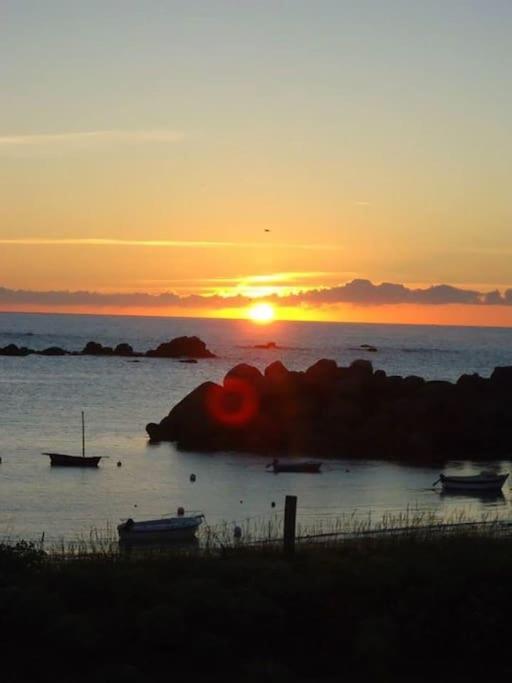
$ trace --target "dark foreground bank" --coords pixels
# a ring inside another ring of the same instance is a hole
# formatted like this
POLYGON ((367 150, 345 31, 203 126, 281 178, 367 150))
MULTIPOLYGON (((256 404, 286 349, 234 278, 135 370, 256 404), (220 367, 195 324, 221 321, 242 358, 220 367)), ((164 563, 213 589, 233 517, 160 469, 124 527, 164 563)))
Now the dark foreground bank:
POLYGON ((155 682, 182 679, 197 681, 441 681, 506 680, 512 673, 509 651, 512 598, 512 543, 507 539, 459 536, 427 539, 407 538, 350 542, 334 548, 306 548, 286 560, 278 550, 232 550, 221 556, 159 555, 135 558, 109 557, 51 561, 30 547, 0 548, 0 633, 3 654, 2 681, 120 681, 155 682))
POLYGON ((304 372, 290 371, 280 362, 274 362, 261 373, 257 368, 244 364, 238 365, 228 372, 222 385, 207 382, 199 386, 174 407, 159 424, 149 423, 146 428, 151 441, 173 441, 183 450, 229 450, 291 455, 303 453, 328 457, 344 457, 389 458, 406 460, 475 458, 483 460, 511 457, 512 391, 512 367, 497 367, 488 379, 475 374, 461 376, 456 383, 445 381, 427 381, 417 376, 389 376, 382 370, 375 371, 368 360, 356 360, 348 367, 341 367, 333 360, 320 360, 304 372))

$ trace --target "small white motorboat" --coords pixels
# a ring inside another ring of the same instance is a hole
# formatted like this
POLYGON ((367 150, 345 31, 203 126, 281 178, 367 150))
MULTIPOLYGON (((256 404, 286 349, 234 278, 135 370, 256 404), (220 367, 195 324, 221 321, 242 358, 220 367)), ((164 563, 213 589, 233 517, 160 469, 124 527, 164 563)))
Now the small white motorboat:
POLYGON ((162 518, 158 519, 141 521, 135 521, 131 518, 124 521, 117 526, 120 542, 127 544, 137 544, 144 543, 155 544, 175 542, 184 542, 194 540, 196 532, 203 521, 205 515, 201 514, 196 514, 187 516, 180 514, 176 517, 162 518))
POLYGON ((432 485, 434 486, 440 482, 444 491, 500 492, 509 475, 508 473, 504 474, 496 474, 495 472, 483 471, 479 474, 466 476, 452 476, 440 474, 439 479, 432 485))

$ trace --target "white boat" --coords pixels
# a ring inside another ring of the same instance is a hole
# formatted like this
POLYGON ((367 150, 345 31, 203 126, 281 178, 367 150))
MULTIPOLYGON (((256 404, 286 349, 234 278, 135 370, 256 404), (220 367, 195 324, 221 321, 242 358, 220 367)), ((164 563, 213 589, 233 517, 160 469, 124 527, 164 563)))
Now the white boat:
POLYGON ((482 471, 479 475, 459 476, 452 476, 441 474, 433 486, 440 482, 444 491, 464 491, 487 492, 497 492, 501 490, 509 475, 508 473, 504 474, 497 474, 493 472, 482 471))
POLYGON ((175 542, 184 542, 193 540, 197 530, 203 521, 205 515, 199 514, 187 516, 181 515, 177 517, 163 518, 151 520, 139 521, 135 521, 131 518, 124 521, 117 526, 120 542, 129 544, 148 543, 153 544, 175 542))

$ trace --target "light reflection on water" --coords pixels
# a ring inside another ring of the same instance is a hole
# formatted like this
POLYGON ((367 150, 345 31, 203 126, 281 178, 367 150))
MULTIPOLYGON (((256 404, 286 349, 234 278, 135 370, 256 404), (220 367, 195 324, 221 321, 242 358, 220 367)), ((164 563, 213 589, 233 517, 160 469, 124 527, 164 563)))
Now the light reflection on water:
MULTIPOLYGON (((164 320, 0 315, 0 345, 13 342, 41 348, 52 343, 79 349, 91 338, 104 343, 126 341, 143 350, 181 333, 199 334, 221 357, 189 365, 157 359, 142 359, 137 365, 120 358, 64 357, 0 358, 0 535, 40 536, 72 538, 94 527, 115 526, 121 517, 152 517, 174 512, 178 506, 203 511, 212 525, 222 521, 241 523, 253 519, 259 524, 281 511, 286 493, 298 495, 299 522, 306 527, 330 523, 342 514, 377 520, 385 513, 396 514, 408 509, 414 514, 433 511, 446 518, 463 511, 469 517, 509 513, 509 489, 508 481, 501 496, 493 499, 442 494, 431 488, 439 473, 438 467, 411 467, 388 462, 338 460, 326 461, 320 475, 268 473, 263 458, 229 453, 211 455, 177 452, 171 444, 148 446, 144 429, 146 422, 160 420, 177 401, 204 380, 219 381, 236 362, 250 362, 261 368, 279 357, 291 368, 305 368, 320 357, 331 357, 343 364, 362 354, 349 348, 368 341, 383 349, 370 357, 375 366, 394 372, 452 379, 463 371, 489 374, 495 364, 512 364, 512 333, 508 330, 471 330, 382 326, 281 324, 264 329, 241 322, 164 320), (108 456, 97 470, 52 469, 42 450, 80 453, 80 410, 86 411, 88 454, 108 456), (241 347, 271 339, 296 349, 269 352, 241 347), (16 338, 16 329, 33 332, 33 336, 16 338), (190 473, 196 473, 196 482, 190 482, 190 473)), ((481 464, 451 463, 447 469, 459 473, 480 472, 481 464)), ((501 471, 510 471, 509 463, 497 463, 501 471)))

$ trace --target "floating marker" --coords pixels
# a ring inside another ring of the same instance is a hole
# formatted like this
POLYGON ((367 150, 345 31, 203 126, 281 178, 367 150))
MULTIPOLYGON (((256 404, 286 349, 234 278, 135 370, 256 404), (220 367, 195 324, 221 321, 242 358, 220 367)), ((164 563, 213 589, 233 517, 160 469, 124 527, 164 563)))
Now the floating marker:
POLYGON ((196 476, 193 472, 190 476, 190 480, 191 482, 195 482, 196 480, 196 476))

